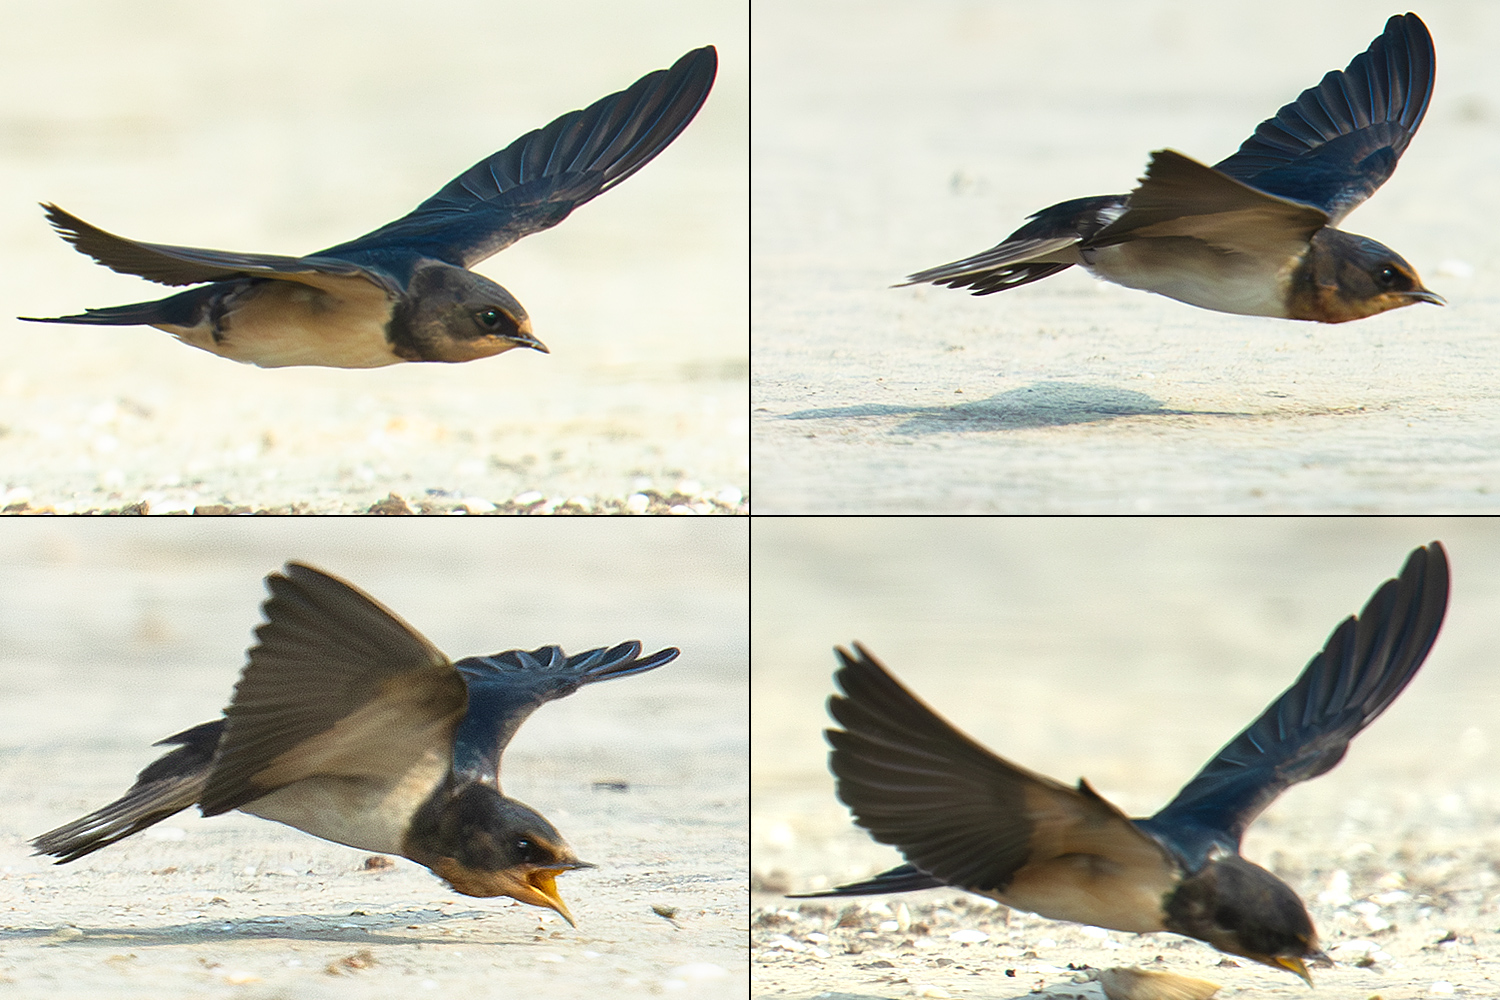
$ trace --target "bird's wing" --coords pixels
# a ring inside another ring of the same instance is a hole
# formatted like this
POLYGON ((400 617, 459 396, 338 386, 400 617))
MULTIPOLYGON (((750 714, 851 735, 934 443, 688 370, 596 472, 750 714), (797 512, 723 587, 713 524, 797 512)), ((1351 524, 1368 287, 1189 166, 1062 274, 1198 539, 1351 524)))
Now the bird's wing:
POLYGON ((165 285, 178 286, 248 277, 257 277, 289 280, 332 291, 339 283, 355 276, 395 290, 385 278, 347 260, 240 253, 141 242, 121 237, 87 223, 53 204, 44 204, 48 220, 66 241, 99 263, 119 273, 134 275, 165 285))
POLYGON ((1116 195, 1075 199, 1048 207, 1030 216, 1025 224, 993 248, 964 259, 911 274, 896 287, 920 283, 929 283, 956 288, 973 288, 973 295, 984 295, 1006 290, 1044 278, 1072 266, 1075 256, 1070 249, 1091 236, 1122 210, 1126 198, 1116 195))
POLYGON ((454 664, 468 685, 468 709, 454 737, 453 770, 456 775, 493 784, 498 789, 499 758, 522 723, 542 704, 570 695, 586 684, 646 672, 674 660, 680 654, 677 648, 665 648, 641 659, 641 642, 631 641, 608 648, 598 648, 567 657, 558 646, 549 646, 530 651, 512 650, 490 656, 467 658, 454 664))
MULTIPOLYGON (((854 654, 838 649, 842 665, 834 677, 845 694, 830 698, 829 712, 843 728, 826 731, 839 797, 876 840, 896 846, 916 869, 952 886, 1006 897, 1024 908, 1069 919, 1088 919, 1047 902, 1051 894, 1069 895, 1095 877, 1155 887, 1144 895, 1159 902, 1176 870, 1161 848, 1082 781, 1075 789, 997 757, 945 721, 897 682, 864 648, 856 645, 854 654)), ((1100 911, 1114 904, 1101 899, 1100 911)))
POLYGON ((464 681, 444 654, 380 604, 345 582, 303 564, 292 563, 266 580, 271 595, 262 608, 267 621, 256 629, 257 640, 225 715, 225 731, 200 804, 205 816, 233 809, 288 784, 315 775, 389 778, 403 774, 426 753, 446 754, 452 731, 467 704, 464 681))
POLYGON ((1144 828, 1182 848, 1190 859, 1214 843, 1236 849, 1248 824, 1286 788, 1327 772, 1343 758, 1350 741, 1392 703, 1419 669, 1437 637, 1447 606, 1449 575, 1444 547, 1436 542, 1412 552, 1398 579, 1384 582, 1357 616, 1342 621, 1296 681, 1241 733, 1225 746, 1158 814, 1140 823, 1144 828))
POLYGON ((219 719, 192 728, 159 741, 156 745, 171 745, 175 747, 141 771, 132 787, 117 800, 83 817, 34 838, 31 842, 36 854, 56 855, 58 865, 70 862, 124 838, 196 803, 205 784, 224 723, 219 719))
POLYGON ((1225 251, 1287 259, 1304 251, 1312 234, 1329 222, 1326 214, 1319 208, 1267 194, 1170 149, 1153 152, 1145 176, 1127 199, 1125 211, 1088 240, 1089 247, 1105 247, 1142 238, 1188 238, 1197 240, 1225 251))
POLYGON ((1388 180, 1427 111, 1435 75, 1435 52, 1430 34, 1417 14, 1392 15, 1381 34, 1341 72, 1333 71, 1257 127, 1236 153, 1216 164, 1214 168, 1266 192, 1322 207, 1335 224, 1388 180))
POLYGON ((320 253, 352 260, 378 259, 389 248, 469 268, 522 238, 560 223, 572 210, 626 179, 666 148, 691 121, 708 96, 718 68, 715 48, 706 46, 683 55, 671 68, 647 74, 627 89, 605 97, 584 109, 563 115, 545 127, 528 133, 464 172, 407 215, 358 238, 320 253))

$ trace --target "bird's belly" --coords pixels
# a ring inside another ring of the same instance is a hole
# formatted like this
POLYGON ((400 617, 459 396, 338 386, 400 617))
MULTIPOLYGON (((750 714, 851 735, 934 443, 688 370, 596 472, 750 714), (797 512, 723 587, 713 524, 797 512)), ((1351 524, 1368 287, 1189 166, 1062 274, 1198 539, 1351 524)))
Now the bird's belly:
POLYGON ((267 368, 304 365, 350 368, 374 368, 405 361, 394 353, 385 333, 393 301, 386 291, 359 277, 337 282, 338 294, 292 281, 272 280, 225 284, 225 290, 213 298, 195 326, 157 325, 184 343, 230 359, 267 368))
POLYGON ((1160 294, 1199 307, 1228 313, 1289 318, 1287 291, 1298 259, 1279 260, 1259 255, 1221 250, 1195 238, 1174 236, 1136 239, 1116 245, 1083 249, 1080 253, 1085 267, 1096 276, 1115 283, 1160 294))
POLYGON ((1005 891, 980 893, 1013 908, 1032 912, 1052 919, 1065 920, 1122 931, 1140 933, 1164 930, 1164 898, 1175 888, 1179 878, 1165 867, 1155 871, 1127 868, 1095 855, 1071 854, 1021 868, 1005 891))
POLYGON ((242 812, 280 822, 322 838, 361 850, 401 855, 402 843, 415 809, 428 798, 447 773, 449 763, 437 754, 427 754, 397 781, 384 781, 371 777, 318 775, 297 781, 239 807, 242 812))

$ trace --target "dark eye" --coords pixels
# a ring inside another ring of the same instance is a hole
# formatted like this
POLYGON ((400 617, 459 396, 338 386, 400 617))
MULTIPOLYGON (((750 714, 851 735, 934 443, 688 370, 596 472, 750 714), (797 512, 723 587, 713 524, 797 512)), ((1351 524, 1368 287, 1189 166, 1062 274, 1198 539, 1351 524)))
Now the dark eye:
POLYGON ((491 329, 497 328, 502 324, 503 315, 498 309, 485 309, 480 311, 476 315, 476 319, 484 326, 491 329))
POLYGON ((1400 272, 1395 268, 1389 265, 1381 267, 1377 274, 1377 280, 1380 286, 1388 289, 1397 285, 1401 277, 1400 272))
POLYGON ((524 857, 529 854, 533 846, 531 840, 524 838, 516 840, 514 846, 518 854, 524 857))

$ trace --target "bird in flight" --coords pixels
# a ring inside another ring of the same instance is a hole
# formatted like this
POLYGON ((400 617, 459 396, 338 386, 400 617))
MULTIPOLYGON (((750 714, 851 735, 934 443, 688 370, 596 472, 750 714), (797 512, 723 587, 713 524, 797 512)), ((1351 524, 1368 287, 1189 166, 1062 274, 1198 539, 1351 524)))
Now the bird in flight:
POLYGON ((1342 621, 1293 684, 1208 762, 1171 802, 1150 818, 1130 819, 1082 780, 1074 788, 999 757, 956 729, 906 689, 863 647, 837 651, 842 663, 834 678, 844 693, 830 698, 828 711, 842 728, 826 731, 838 797, 876 840, 899 849, 908 862, 867 880, 804 896, 850 896, 954 886, 1042 916, 1128 932, 1168 931, 1203 940, 1218 950, 1292 972, 1312 984, 1306 964, 1327 962, 1306 907, 1291 886, 1240 855, 1241 839, 1252 821, 1288 787, 1326 773, 1342 759, 1351 740, 1387 708, 1414 677, 1437 637, 1447 606, 1450 573, 1440 542, 1412 551, 1398 579, 1384 582, 1358 615, 1342 621))
POLYGON ((647 74, 630 87, 529 133, 468 169, 408 214, 354 240, 302 257, 241 253, 140 242, 106 232, 51 204, 42 207, 62 238, 110 269, 167 285, 199 286, 158 301, 86 310, 83 314, 50 318, 20 317, 35 322, 99 325, 152 325, 182 342, 229 359, 268 368, 301 365, 367 369, 405 362, 466 362, 521 347, 549 353, 533 333, 527 310, 503 287, 469 269, 526 236, 555 226, 575 209, 632 175, 666 148, 691 121, 708 96, 717 71, 716 49, 708 45, 685 54, 670 68, 647 74))
POLYGON ((912 274, 902 284, 930 283, 987 294, 1015 288, 1079 265, 1098 278, 1220 312, 1339 323, 1418 303, 1445 304, 1442 298, 1424 287, 1412 266, 1396 252, 1374 240, 1335 227, 1389 178, 1427 111, 1435 75, 1435 54, 1430 33, 1416 14, 1391 16, 1381 34, 1341 72, 1333 71, 1257 127, 1234 154, 1210 167, 1168 148, 1153 153, 1144 177, 1130 194, 1075 198, 1039 211, 1000 244, 980 254, 912 274))
POLYGON ((291 563, 265 580, 271 596, 263 605, 264 621, 224 716, 168 737, 157 744, 175 747, 139 773, 136 783, 118 800, 32 840, 36 852, 69 863, 196 804, 207 817, 238 809, 362 851, 400 855, 425 866, 461 894, 479 897, 505 896, 554 910, 572 925, 574 919, 555 887, 558 874, 594 866, 578 859, 554 826, 534 809, 504 794, 499 783, 500 756, 522 723, 543 703, 567 696, 586 684, 650 671, 676 658, 680 650, 670 647, 641 658, 639 641, 567 656, 556 645, 452 661, 403 621, 354 586, 305 564, 291 563))

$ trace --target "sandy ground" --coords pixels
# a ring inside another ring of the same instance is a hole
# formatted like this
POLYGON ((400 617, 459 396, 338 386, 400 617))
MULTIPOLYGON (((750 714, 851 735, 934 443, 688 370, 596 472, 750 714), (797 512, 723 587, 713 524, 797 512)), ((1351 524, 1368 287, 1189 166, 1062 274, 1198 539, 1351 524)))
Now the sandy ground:
POLYGON ((552 230, 529 238, 475 269, 506 286, 524 304, 551 356, 523 350, 465 365, 400 365, 381 370, 253 369, 181 345, 156 329, 39 327, 0 317, 0 503, 87 510, 147 501, 153 513, 215 506, 361 511, 394 490, 412 506, 479 507, 533 494, 554 504, 578 496, 595 504, 679 491, 716 512, 735 511, 747 490, 747 10, 745 2, 540 5, 451 0, 417 6, 387 2, 167 2, 125 7, 98 0, 7 3, 0 46, 0 314, 45 316, 162 297, 162 287, 102 269, 53 236, 35 203, 52 200, 102 227, 140 240, 299 255, 354 237, 405 213, 460 172, 525 132, 621 88, 700 44, 716 43, 722 60, 716 88, 696 120, 656 161, 552 230))
POLYGON ((1251 828, 1245 855, 1275 871, 1304 897, 1337 968, 1314 970, 1317 998, 1500 996, 1500 883, 1496 875, 1500 688, 1493 662, 1500 608, 1500 527, 1470 520, 971 520, 789 522, 761 519, 753 543, 752 781, 753 995, 773 997, 1022 997, 1032 990, 1102 999, 1097 987, 1074 984, 1075 968, 1133 964, 1211 979, 1224 997, 1307 996, 1307 988, 1289 974, 1226 964, 1210 947, 1176 936, 1109 933, 993 908, 953 890, 866 899, 863 906, 787 900, 780 895, 864 877, 900 861, 855 826, 833 795, 822 739, 834 644, 860 639, 929 702, 976 739, 1018 762, 1070 783, 1081 776, 1133 816, 1155 812, 1219 748, 1289 684, 1342 618, 1355 612, 1415 546, 1438 537, 1448 546, 1454 582, 1446 625, 1422 671, 1396 704, 1356 741, 1334 772, 1289 791, 1251 828))
POLYGON ((1096 281, 1076 269, 1009 293, 977 298, 947 288, 888 288, 906 274, 992 247, 1031 213, 1068 198, 1130 190, 1152 150, 1170 147, 1211 163, 1231 153, 1262 119, 1364 49, 1398 6, 1364 1, 1197 4, 1160 0, 1052 4, 911 0, 806 4, 772 0, 756 4, 753 163, 752 417, 760 512, 1453 511, 1494 508, 1500 484, 1496 374, 1500 241, 1491 220, 1500 203, 1491 176, 1500 154, 1499 6, 1435 0, 1417 8, 1435 36, 1439 70, 1429 115, 1392 180, 1344 224, 1398 250, 1451 306, 1411 308, 1341 327, 1227 316, 1096 281))
POLYGON ((620 520, 525 522, 272 520, 126 521, 14 521, 0 535, 0 733, 0 992, 19 997, 599 996, 744 997, 746 988, 746 521, 620 520), (423 868, 401 859, 386 870, 362 871, 367 855, 240 813, 206 820, 185 812, 129 840, 61 868, 29 855, 26 839, 111 800, 158 754, 150 742, 218 714, 237 676, 263 594, 261 576, 294 556, 347 576, 376 595, 453 656, 555 642, 573 649, 638 637, 648 646, 679 645, 682 658, 658 672, 591 688, 544 708, 524 726, 504 758, 505 789, 546 814, 594 870, 565 875, 559 886, 580 924, 576 931, 545 910, 453 894, 423 868))

